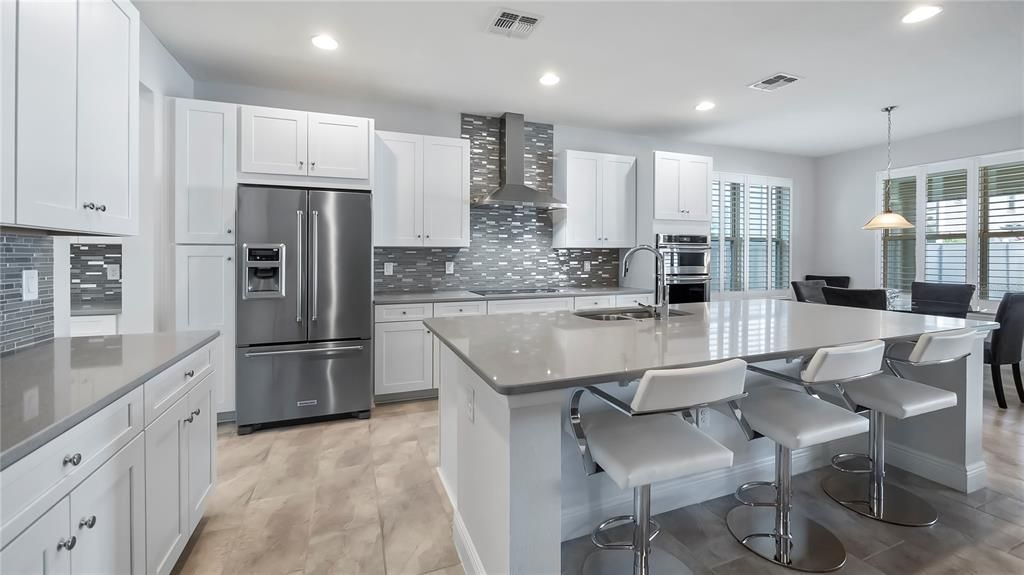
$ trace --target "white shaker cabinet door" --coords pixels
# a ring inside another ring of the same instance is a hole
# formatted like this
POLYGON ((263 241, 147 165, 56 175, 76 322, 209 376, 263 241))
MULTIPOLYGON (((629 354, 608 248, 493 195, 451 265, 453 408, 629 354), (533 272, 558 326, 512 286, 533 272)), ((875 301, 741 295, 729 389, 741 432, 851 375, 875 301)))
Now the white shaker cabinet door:
POLYGON ((370 165, 370 147, 372 143, 370 136, 370 120, 365 118, 315 113, 309 112, 308 117, 308 144, 309 176, 357 179, 369 179, 370 165))
POLYGON ((447 138, 423 136, 423 173, 423 245, 441 247, 468 247, 470 243, 470 156, 469 141, 461 138, 447 138))
POLYGON ((376 131, 375 188, 373 192, 374 245, 378 247, 392 247, 423 246, 422 222, 423 218, 423 136, 390 132, 376 131))
POLYGON ((176 249, 175 279, 176 309, 176 326, 178 330, 219 330, 221 334, 222 367, 215 391, 215 412, 220 413, 233 411, 235 407, 235 326, 236 282, 234 254, 235 246, 178 245, 176 249))
POLYGON ((73 552, 72 570, 74 574, 92 574, 107 573, 123 575, 143 575, 145 571, 145 438, 139 435, 110 459, 71 492, 70 499, 71 533, 78 539, 73 552))
POLYGON ((216 476, 215 453, 216 429, 216 418, 213 412, 215 381, 221 375, 218 370, 209 375, 188 393, 187 399, 188 413, 185 419, 188 439, 188 486, 189 528, 190 533, 195 529, 203 515, 208 497, 212 492, 216 476))
POLYGON ((668 220, 704 221, 710 220, 710 197, 712 166, 712 161, 710 157, 655 151, 655 219, 668 220))
POLYGON ((178 99, 175 101, 174 130, 174 159, 175 242, 181 244, 233 244, 236 205, 237 167, 237 104, 178 99))
POLYGON ((307 130, 308 112, 248 106, 242 106, 240 114, 241 120, 241 151, 240 172, 275 174, 306 176, 307 172, 307 130))
POLYGON ((564 247, 600 247, 603 243, 601 224, 601 195, 602 155, 583 152, 568 152, 566 158, 566 194, 568 207, 566 212, 564 247))
POLYGON ((383 395, 429 389, 433 388, 433 348, 432 336, 421 321, 380 323, 375 325, 375 395, 383 395))
POLYGON ((77 150, 78 198, 81 203, 92 204, 96 207, 87 211, 92 216, 87 231, 124 235, 138 234, 138 184, 137 179, 138 151, 138 53, 139 21, 138 12, 130 3, 117 0, 96 0, 78 2, 78 103, 77 150))
POLYGON ((185 419, 189 414, 187 396, 182 398, 145 429, 146 521, 146 554, 148 575, 166 575, 170 572, 189 538, 190 531, 187 496, 187 482, 188 478, 187 459, 188 439, 185 419))
POLYGON ((50 509, 0 551, 0 573, 7 575, 69 575, 71 571, 71 553, 77 545, 77 538, 73 539, 69 529, 69 499, 65 497, 50 509))
POLYGON ((76 2, 42 2, 20 1, 17 7, 17 41, 16 184, 17 196, 16 219, 18 224, 76 231, 87 228, 92 214, 82 207, 77 195, 76 150, 77 114, 77 39, 78 35, 77 8, 76 2))
POLYGON ((635 246, 636 211, 636 184, 635 157, 609 156, 603 158, 601 164, 601 228, 602 246, 610 248, 623 248, 635 246))

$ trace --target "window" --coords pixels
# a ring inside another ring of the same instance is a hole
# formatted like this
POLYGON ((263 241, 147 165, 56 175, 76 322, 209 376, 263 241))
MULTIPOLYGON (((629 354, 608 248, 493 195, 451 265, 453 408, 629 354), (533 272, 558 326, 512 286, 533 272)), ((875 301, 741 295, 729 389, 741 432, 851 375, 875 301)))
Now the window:
POLYGON ((925 232, 926 236, 924 276, 926 282, 957 283, 967 283, 967 170, 952 170, 927 175, 926 183, 925 232))
POLYGON ((979 169, 979 294, 982 299, 1000 299, 1006 291, 1024 291, 1024 161, 985 166, 979 169))
MULTIPOLYGON (((915 228, 905 229, 883 230, 882 239, 882 284, 884 288, 908 291, 916 277, 916 237, 915 228)), ((916 224, 916 176, 890 179, 888 196, 883 199, 883 208, 901 214, 909 221, 916 224)))
POLYGON ((711 250, 711 290, 716 291, 763 291, 788 288, 790 273, 790 200, 792 184, 789 180, 749 175, 716 173, 712 183, 711 250))

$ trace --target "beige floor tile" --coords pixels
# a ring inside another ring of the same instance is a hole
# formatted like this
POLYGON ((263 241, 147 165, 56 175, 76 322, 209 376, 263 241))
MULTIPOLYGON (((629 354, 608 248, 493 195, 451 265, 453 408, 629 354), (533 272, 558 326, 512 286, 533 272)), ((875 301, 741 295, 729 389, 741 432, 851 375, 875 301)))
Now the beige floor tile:
POLYGON ((372 415, 375 418, 406 415, 413 413, 432 412, 437 412, 437 399, 433 400, 426 400, 401 402, 382 404, 374 408, 372 415))
POLYGON ((305 575, 386 575, 381 532, 378 524, 340 530, 312 530, 305 565, 305 575))
POLYGON ((404 452, 408 452, 408 456, 396 457, 388 460, 384 463, 374 465, 374 471, 378 495, 381 499, 398 496, 413 488, 427 484, 432 488, 435 474, 434 468, 430 465, 420 451, 417 443, 413 441, 398 445, 398 449, 404 452))
POLYGON ((379 530, 379 517, 377 496, 373 468, 369 465, 336 469, 331 477, 321 477, 318 481, 316 488, 312 533, 342 530, 370 525, 379 530))
POLYGON ((460 563, 446 568, 445 568, 429 572, 425 575, 465 575, 465 571, 460 563))
POLYGON ((219 575, 223 573, 227 557, 240 530, 236 528, 212 531, 208 530, 206 525, 200 525, 197 532, 183 556, 184 560, 179 562, 174 575, 219 575))
POLYGON ((239 533, 225 564, 224 575, 278 575, 300 571, 304 568, 309 540, 309 522, 282 525, 273 524, 256 527, 245 526, 239 533))
POLYGON ((434 486, 427 483, 414 486, 395 496, 381 497, 380 502, 385 559, 388 575, 418 575, 457 564, 459 560, 453 544, 450 520, 446 516, 434 486))
POLYGON ((423 433, 422 429, 437 426, 437 412, 418 412, 396 417, 370 418, 370 426, 371 442, 374 447, 418 440, 423 433))

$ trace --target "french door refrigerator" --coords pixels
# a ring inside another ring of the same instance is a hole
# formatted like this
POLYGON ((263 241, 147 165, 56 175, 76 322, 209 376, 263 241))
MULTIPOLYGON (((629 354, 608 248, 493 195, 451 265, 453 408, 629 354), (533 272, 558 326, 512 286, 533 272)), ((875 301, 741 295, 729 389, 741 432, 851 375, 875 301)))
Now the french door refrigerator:
POLYGON ((242 185, 238 187, 237 235, 238 256, 236 416, 240 434, 262 424, 346 413, 369 415, 372 392, 372 276, 371 196, 369 192, 313 190, 242 185))

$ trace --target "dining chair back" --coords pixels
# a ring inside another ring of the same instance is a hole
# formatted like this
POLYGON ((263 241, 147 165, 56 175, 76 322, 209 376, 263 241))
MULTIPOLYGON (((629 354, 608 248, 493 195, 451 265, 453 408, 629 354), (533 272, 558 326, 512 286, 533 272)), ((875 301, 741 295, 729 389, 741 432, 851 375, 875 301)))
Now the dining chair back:
POLYGON ((826 286, 821 289, 827 304, 834 305, 872 309, 879 310, 886 310, 888 301, 885 289, 850 289, 826 286))
POLYGON ((804 279, 808 281, 819 280, 823 281, 830 287, 850 288, 851 279, 850 276, 817 275, 806 275, 804 279))
POLYGON ((822 288, 828 286, 824 280, 810 280, 806 281, 792 281, 791 283, 796 300, 800 302, 818 303, 822 304, 826 303, 822 292, 822 288))
POLYGON ((911 287, 912 310, 916 313, 962 318, 970 311, 970 306, 975 290, 975 286, 970 284, 919 282, 914 281, 911 287))

